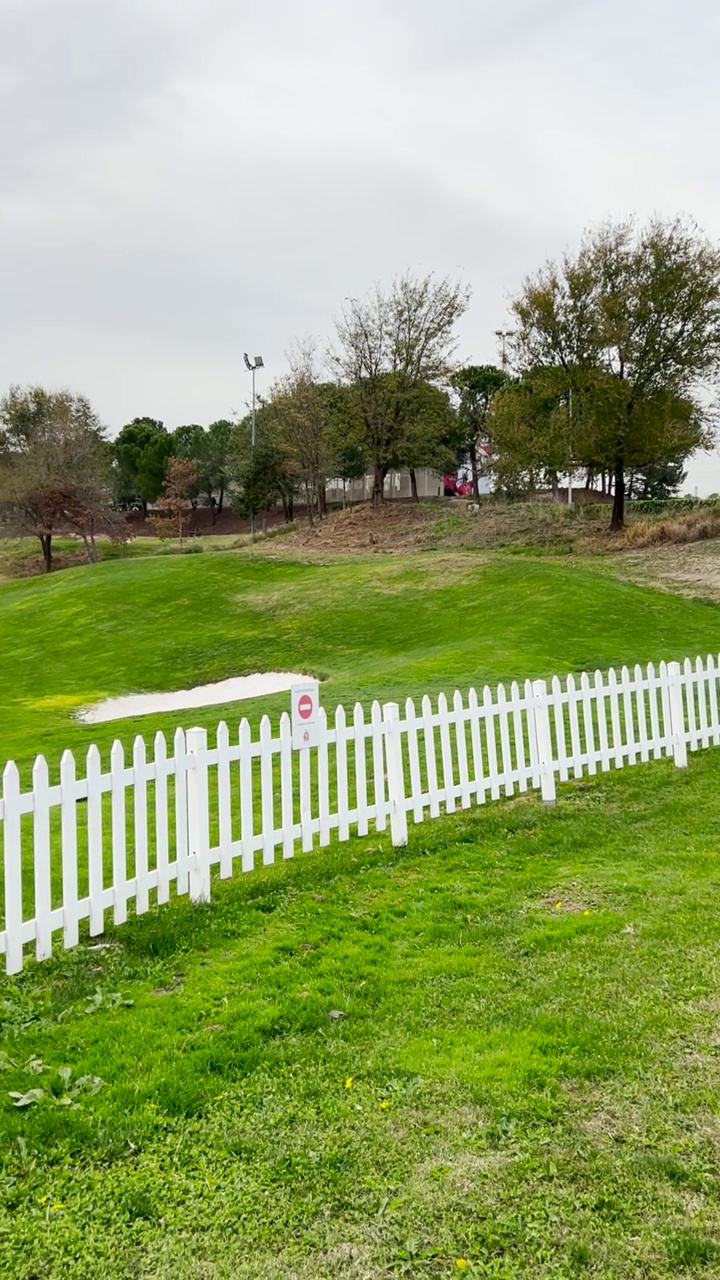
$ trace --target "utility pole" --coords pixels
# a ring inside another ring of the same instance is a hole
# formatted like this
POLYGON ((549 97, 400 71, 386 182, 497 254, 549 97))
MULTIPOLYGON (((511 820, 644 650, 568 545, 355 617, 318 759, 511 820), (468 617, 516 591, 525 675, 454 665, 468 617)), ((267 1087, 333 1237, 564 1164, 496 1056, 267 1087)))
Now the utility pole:
POLYGON ((507 374, 507 365, 506 340, 514 336, 514 331, 510 330, 498 330, 494 332, 501 344, 501 364, 503 372, 507 374))
MULTIPOLYGON (((256 439, 256 372, 258 368, 264 368, 264 359, 260 356, 254 356, 254 363, 250 361, 248 354, 244 352, 244 361, 247 369, 252 372, 252 402, 251 425, 251 453, 254 458, 256 439)), ((251 512, 251 535, 253 542, 255 539, 255 513, 253 509, 251 512)))

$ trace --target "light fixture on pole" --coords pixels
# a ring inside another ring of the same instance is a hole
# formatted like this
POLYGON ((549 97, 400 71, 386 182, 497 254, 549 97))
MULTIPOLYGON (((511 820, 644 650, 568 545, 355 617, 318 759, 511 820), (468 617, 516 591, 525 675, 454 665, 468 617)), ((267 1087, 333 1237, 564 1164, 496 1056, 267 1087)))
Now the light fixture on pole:
POLYGON ((501 344, 501 361, 503 372, 507 373, 506 341, 514 336, 514 330, 500 330, 494 331, 501 344))
MULTIPOLYGON (((256 439, 256 381, 255 377, 257 369, 264 367, 264 362, 262 357, 256 355, 252 363, 247 353, 244 353, 244 360, 247 370, 252 372, 252 404, 251 427, 251 450, 254 455, 256 439)), ((251 514, 251 535, 254 541, 255 535, 255 515, 253 511, 251 514)))

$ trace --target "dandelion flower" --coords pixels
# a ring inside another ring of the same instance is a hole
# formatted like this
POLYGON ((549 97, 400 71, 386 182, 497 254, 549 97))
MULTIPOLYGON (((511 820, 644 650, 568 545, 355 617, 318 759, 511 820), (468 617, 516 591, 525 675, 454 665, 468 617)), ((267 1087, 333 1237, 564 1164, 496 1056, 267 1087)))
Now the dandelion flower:
POLYGON ((467 1269, 468 1263, 465 1259, 461 1258, 457 1258, 455 1261, 456 1268, 459 1270, 467 1269))
POLYGON ((63 1210, 64 1206, 62 1202, 55 1202, 51 1207, 52 1211, 63 1210))
POLYGON ((583 913, 586 917, 591 915, 591 914, 590 910, 585 910, 583 913))
POLYGON ((46 1195, 39 1198, 38 1201, 39 1204, 44 1205, 47 1203, 49 1197, 46 1195))
POLYGON ((353 1078, 351 1077, 347 1077, 345 1083, 345 1088, 349 1090, 350 1089, 352 1088, 353 1082, 353 1078))
POLYGON ((380 1109, 386 1110, 389 1106, 389 1102, 386 1100, 382 1100, 379 1105, 380 1109))
POLYGON ((556 904, 556 909, 561 909, 563 905, 562 901, 558 901, 556 904))

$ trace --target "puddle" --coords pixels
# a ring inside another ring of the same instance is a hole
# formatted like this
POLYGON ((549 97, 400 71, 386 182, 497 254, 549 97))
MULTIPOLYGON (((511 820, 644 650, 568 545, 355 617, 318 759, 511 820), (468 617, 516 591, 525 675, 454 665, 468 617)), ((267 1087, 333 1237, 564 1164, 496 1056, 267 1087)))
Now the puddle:
POLYGON ((85 723, 92 724, 145 715, 185 710, 229 703, 289 691, 294 684, 306 682, 309 677, 298 673, 272 672, 255 674, 169 693, 153 693, 109 698, 83 709, 77 713, 77 719, 85 723))

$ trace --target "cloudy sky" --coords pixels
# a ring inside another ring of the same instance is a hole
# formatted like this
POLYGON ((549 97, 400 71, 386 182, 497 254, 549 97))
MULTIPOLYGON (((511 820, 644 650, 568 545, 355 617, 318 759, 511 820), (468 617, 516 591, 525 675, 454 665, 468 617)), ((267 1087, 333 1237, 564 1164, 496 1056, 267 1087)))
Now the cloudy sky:
MULTIPOLYGON (((263 354, 270 377, 283 371, 285 353, 294 336, 312 334, 325 341, 343 299, 408 268, 462 276, 474 292, 462 329, 460 355, 478 362, 496 359, 495 330, 507 322, 507 300, 528 272, 577 243, 584 226, 611 216, 689 213, 720 239, 720 180, 718 176, 720 9, 710 0, 332 0, 0 0, 0 389, 12 382, 40 382, 85 391, 114 431, 137 414, 159 417, 169 426, 242 412, 250 391, 241 353, 263 354)), ((695 461, 686 487, 720 491, 720 457, 695 461)))

